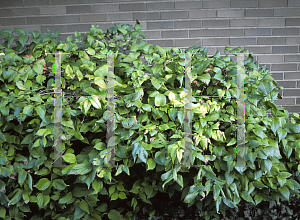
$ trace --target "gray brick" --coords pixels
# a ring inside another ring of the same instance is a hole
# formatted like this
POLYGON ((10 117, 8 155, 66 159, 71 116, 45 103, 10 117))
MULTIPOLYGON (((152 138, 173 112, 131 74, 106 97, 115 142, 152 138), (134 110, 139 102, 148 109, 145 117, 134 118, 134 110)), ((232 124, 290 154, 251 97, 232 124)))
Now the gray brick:
POLYGON ((286 18, 286 26, 299 26, 300 22, 300 18, 286 18))
POLYGON ((285 39, 284 37, 258 37, 257 40, 257 44, 262 45, 284 45, 285 39))
POLYGON ((175 3, 173 2, 157 2, 153 3, 147 3, 147 11, 165 10, 170 10, 175 9, 175 3))
POLYGON ((6 8, 8 9, 0 9, 0 17, 9 17, 14 15, 13 10, 15 9, 10 9, 6 8))
POLYGON ((55 33, 57 29, 58 28, 61 34, 62 33, 66 33, 67 31, 66 25, 58 25, 52 26, 54 25, 48 26, 44 25, 46 26, 41 26, 40 30, 41 28, 41 31, 39 32, 46 33, 47 31, 47 29, 53 33, 55 33))
POLYGON ((259 46, 261 47, 256 46, 252 47, 253 46, 248 46, 245 48, 249 50, 249 52, 253 52, 253 54, 270 54, 271 52, 271 47, 269 46, 259 46))
POLYGON ((87 4, 100 3, 104 3, 107 1, 103 0, 77 0, 78 4, 87 4))
POLYGON ((24 4, 25 8, 27 6, 35 6, 39 5, 37 6, 46 5, 51 5, 51 1, 49 0, 24 0, 24 4))
POLYGON ((284 77, 285 81, 287 79, 300 79, 300 72, 286 72, 284 73, 284 77))
POLYGON ((105 14, 89 14, 87 15, 79 15, 79 21, 82 22, 98 22, 105 21, 105 14))
POLYGON ((296 104, 299 105, 300 105, 300 98, 297 98, 296 100, 296 104))
POLYGON ((300 89, 284 89, 283 94, 285 96, 296 96, 300 94, 300 89))
POLYGON ((211 18, 211 17, 215 18, 216 16, 216 10, 204 9, 200 9, 196 10, 190 10, 189 13, 190 18, 211 18))
POLYGON ((256 38, 230 38, 230 45, 234 46, 249 45, 255 45, 256 43, 256 38))
POLYGON ((128 2, 128 0, 105 0, 105 2, 110 3, 117 3, 124 2, 128 2))
POLYGON ((285 19, 283 18, 258 18, 258 21, 257 26, 262 27, 272 27, 285 26, 285 19))
POLYGON ((290 113, 298 113, 299 115, 300 111, 300 106, 283 106, 285 105, 281 106, 285 108, 284 109, 288 111, 290 113))
POLYGON ((291 63, 285 63, 283 64, 272 64, 272 71, 296 71, 297 69, 297 64, 291 63))
POLYGON ((300 37, 286 37, 286 44, 291 45, 296 45, 294 44, 299 45, 300 43, 300 37))
POLYGON ((38 16, 34 17, 26 17, 27 24, 52 24, 52 21, 51 16, 38 16))
POLYGON ((0 18, 0 19, 1 26, 5 26, 14 25, 12 26, 18 25, 22 25, 26 24, 25 18, 23 17, 19 17, 15 18, 0 18))
POLYGON ((289 8, 291 6, 300 6, 300 1, 298 0, 289 0, 288 3, 289 8))
POLYGON ((201 28, 201 20, 185 20, 181 21, 174 21, 174 27, 175 29, 179 29, 183 28, 181 29, 192 28, 201 28))
POLYGON ((24 6, 23 1, 24 0, 13 0, 15 1, 9 0, 1 0, 1 8, 8 7, 14 7, 12 8, 17 7, 22 7, 24 6))
POLYGON ((279 80, 283 80, 283 73, 272 73, 272 75, 271 75, 276 81, 279 80))
POLYGON ((208 56, 212 56, 215 55, 216 51, 216 47, 207 47, 207 54, 208 56))
POLYGON ((173 40, 163 40, 159 39, 161 40, 146 40, 147 44, 151 44, 156 45, 163 47, 174 47, 174 45, 173 40))
POLYGON ((297 88, 300 88, 300 81, 297 81, 297 88))
POLYGON ((162 38, 188 38, 188 30, 172 30, 170 31, 161 31, 162 38))
POLYGON ((272 29, 270 28, 253 28, 249 29, 245 29, 245 36, 271 36, 272 29))
POLYGON ((298 53, 298 48, 294 46, 273 46, 272 48, 272 52, 273 54, 284 53, 298 53))
POLYGON ((279 99, 273 103, 276 105, 295 105, 295 98, 281 98, 283 99, 279 99))
POLYGON ((52 16, 53 24, 66 24, 75 23, 79 23, 79 16, 77 15, 67 15, 63 16, 52 16))
POLYGON ((74 5, 78 4, 80 2, 77 3, 77 1, 71 0, 63 0, 65 1, 59 0, 51 0, 51 5, 70 5, 74 4, 74 5))
POLYGON ((132 20, 132 13, 130 12, 125 12, 123 13, 117 12, 113 13, 106 13, 106 20, 109 21, 119 21, 128 20, 132 20))
POLYGON ((276 7, 286 7, 287 5, 287 0, 259 0, 259 7, 265 7, 269 8, 276 7))
POLYGON ((246 17, 272 17, 273 15, 273 9, 246 9, 246 17))
POLYGON ((242 29, 218 29, 217 32, 217 36, 226 37, 224 36, 228 37, 232 37, 243 36, 244 34, 242 29))
POLYGON ((189 37, 200 37, 213 36, 213 37, 217 36, 217 29, 202 29, 198 30, 189 30, 189 37))
POLYGON ((230 8, 230 0, 211 0, 207 1, 203 1, 203 8, 214 8, 212 9, 220 8, 224 9, 225 8, 230 8))
MULTIPOLYGON (((90 24, 75 24, 73 25, 69 25, 65 26, 67 27, 67 32, 71 32, 74 33, 75 31, 80 32, 88 32, 90 30, 91 26, 90 24)), ((100 27, 99 28, 103 30, 108 28, 104 28, 102 27, 106 24, 102 24, 98 26, 100 27)), ((107 26, 111 27, 114 25, 110 24, 108 25, 107 23, 107 26)))
POLYGON ((121 3, 119 7, 120 7, 120 11, 145 11, 146 9, 146 3, 121 3))
POLYGON ((27 8, 23 7, 25 8, 14 8, 13 10, 13 14, 16 16, 34 15, 36 15, 40 14, 40 11, 38 7, 25 7, 27 8))
POLYGON ((225 20, 203 20, 203 28, 209 28, 213 27, 214 28, 218 28, 229 27, 229 20, 227 19, 223 19, 225 20))
POLYGON ((78 5, 74 6, 66 6, 66 13, 69 14, 77 14, 88 13, 92 13, 91 5, 78 5))
POLYGON ((119 5, 117 4, 109 4, 105 3, 107 4, 95 5, 93 5, 92 10, 93 13, 99 13, 114 12, 119 11, 119 5))
POLYGON ((229 45, 229 39, 227 38, 213 38, 209 39, 203 39, 202 41, 204 46, 225 46, 229 45))
POLYGON ((257 20, 255 19, 231 19, 230 22, 230 26, 233 27, 256 27, 257 25, 257 20))
MULTIPOLYGON (((147 22, 147 30, 160 29, 170 29, 174 28, 174 26, 173 21, 159 21, 155 22, 147 22)), ((176 26, 175 28, 177 28, 176 26)))
POLYGON ((283 61, 283 57, 285 56, 281 55, 260 55, 262 56, 257 56, 257 59, 258 63, 262 64, 267 63, 282 63, 283 61))
POLYGON ((136 20, 136 19, 139 20, 156 20, 160 19, 160 12, 136 12, 138 13, 133 13, 133 19, 136 20))
POLYGON ((226 10, 218 10, 217 13, 217 17, 227 17, 231 18, 240 17, 244 17, 245 15, 245 10, 243 9, 228 9, 226 10))
POLYGON ((299 28, 273 28, 273 32, 272 35, 275 36, 282 36, 295 35, 299 35, 299 28))
POLYGON ((296 81, 276 81, 278 82, 278 86, 281 86, 285 88, 296 88, 296 81))
POLYGON ((188 17, 188 11, 176 11, 178 10, 175 11, 161 12, 161 19, 168 20, 183 19, 187 19, 188 17))
POLYGON ((287 62, 300 62, 300 55, 284 55, 284 61, 287 62))
POLYGON ((202 1, 185 1, 181 2, 175 2, 175 9, 198 9, 202 8, 202 1))
POLYGON ((175 47, 187 47, 185 48, 191 47, 197 45, 201 45, 201 39, 175 39, 175 47))
POLYGON ((146 39, 156 39, 161 38, 161 36, 160 31, 145 31, 147 30, 143 31, 145 33, 146 37, 146 39))
POLYGON ((254 8, 258 7, 258 0, 231 0, 231 8, 254 8))
POLYGON ((300 15, 300 8, 281 8, 279 9, 274 9, 274 16, 283 17, 298 16, 300 15))
POLYGON ((55 14, 59 15, 66 14, 66 6, 61 6, 61 5, 59 6, 54 6, 40 7, 40 14, 45 15, 55 15, 55 14))

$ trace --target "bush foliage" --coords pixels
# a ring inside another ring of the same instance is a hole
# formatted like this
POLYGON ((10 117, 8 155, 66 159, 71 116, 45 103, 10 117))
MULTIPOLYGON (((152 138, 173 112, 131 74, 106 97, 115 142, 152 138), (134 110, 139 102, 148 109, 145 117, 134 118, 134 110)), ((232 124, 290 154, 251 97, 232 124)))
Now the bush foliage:
POLYGON ((6 41, 1 47, 0 78, 1 82, 0 125, 0 217, 6 219, 125 219, 135 219, 146 203, 148 219, 155 219, 155 212, 160 208, 157 195, 164 194, 170 197, 175 195, 189 207, 196 207, 204 219, 217 218, 225 214, 225 207, 235 208, 242 200, 257 205, 263 201, 289 200, 291 196, 299 196, 300 122, 299 114, 293 114, 291 121, 286 110, 273 104, 280 96, 276 82, 266 68, 258 64, 248 50, 226 47, 225 51, 237 56, 240 52, 246 55, 244 62, 245 124, 245 167, 236 167, 236 117, 237 65, 229 56, 221 57, 220 52, 208 58, 206 48, 197 46, 185 50, 177 48, 167 49, 147 43, 138 37, 146 38, 138 21, 135 25, 117 24, 106 32, 92 25, 89 33, 69 36, 66 41, 54 41, 59 35, 58 31, 53 35, 31 31, 32 43, 26 46, 29 37, 23 29, 1 30, 0 35, 6 41), (106 96, 107 53, 116 53, 115 58, 115 157, 117 167, 105 167, 107 159, 107 147, 106 132, 107 100, 96 95, 106 96), (62 74, 62 136, 63 160, 66 167, 47 167, 54 162, 54 111, 53 98, 55 58, 52 54, 58 51, 72 55, 62 54, 61 64, 62 74), (191 53, 192 95, 202 96, 199 100, 193 96, 192 127, 193 147, 190 151, 191 164, 199 167, 184 166, 184 141, 185 53, 191 53), (89 98, 81 97, 77 100, 65 98, 69 95, 94 95, 89 98), (18 34, 17 46, 11 49, 14 33, 18 34), (147 64, 143 64, 141 58, 144 54, 147 64), (266 116, 269 109, 273 117, 266 116), (205 96, 219 96, 219 99, 205 96))

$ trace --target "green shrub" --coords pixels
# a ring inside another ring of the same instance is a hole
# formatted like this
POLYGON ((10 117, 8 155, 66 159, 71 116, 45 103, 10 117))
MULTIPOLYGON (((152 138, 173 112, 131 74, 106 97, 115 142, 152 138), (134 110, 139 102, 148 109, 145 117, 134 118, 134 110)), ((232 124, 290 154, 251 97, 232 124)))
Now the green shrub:
POLYGON ((242 200, 256 205, 263 201, 286 200, 295 195, 299 196, 299 164, 300 133, 299 115, 295 114, 290 122, 288 111, 273 104, 279 96, 277 84, 266 68, 258 64, 248 50, 224 48, 236 56, 241 52, 245 53, 244 67, 245 81, 245 159, 247 167, 236 167, 236 117, 237 63, 227 56, 221 58, 219 51, 213 57, 207 57, 207 48, 196 46, 184 50, 176 48, 168 49, 148 44, 137 36, 145 37, 138 20, 135 26, 118 24, 105 32, 93 25, 88 34, 68 37, 66 42, 53 40, 59 36, 59 31, 54 35, 32 31, 33 40, 29 47, 25 45, 28 40, 27 34, 21 29, 14 30, 19 36, 16 47, 10 49, 14 37, 11 30, 1 30, 0 35, 7 41, 0 47, 2 51, 0 75, 1 84, 0 157, 0 217, 7 219, 56 219, 135 219, 143 212, 151 219, 155 219, 155 211, 162 207, 156 203, 164 194, 186 203, 187 208, 196 207, 204 219, 219 218, 219 213, 225 214, 225 207, 235 208, 242 200), (64 98, 62 102, 62 138, 63 158, 68 167, 46 167, 54 161, 53 147, 54 143, 53 126, 54 115, 53 96, 55 57, 50 54, 59 51, 72 55, 62 55, 63 96, 89 94, 92 98, 81 97, 76 101, 64 98), (119 167, 103 167, 107 160, 106 127, 107 101, 96 96, 106 94, 105 78, 107 74, 107 63, 106 56, 108 52, 118 53, 115 57, 115 147, 115 160, 119 167), (193 97, 192 132, 194 143, 191 151, 184 148, 184 94, 185 57, 183 53, 191 53, 192 93, 202 97, 200 102, 193 97), (184 151, 190 152, 191 164, 200 167, 191 167, 186 163, 184 151), (144 53, 148 65, 142 63, 141 57, 144 53), (274 117, 266 117, 269 109, 274 117), (219 96, 219 98, 203 97, 205 95, 219 96), (146 205, 146 210, 140 208, 146 205))

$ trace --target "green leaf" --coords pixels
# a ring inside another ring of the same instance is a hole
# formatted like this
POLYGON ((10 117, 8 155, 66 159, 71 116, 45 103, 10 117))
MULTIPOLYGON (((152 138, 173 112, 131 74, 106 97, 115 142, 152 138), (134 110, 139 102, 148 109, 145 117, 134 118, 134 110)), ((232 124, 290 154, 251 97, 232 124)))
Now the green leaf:
POLYGON ((74 154, 70 153, 66 153, 66 154, 61 157, 67 162, 70 163, 76 163, 76 156, 74 154))
POLYGON ((92 183, 92 186, 98 194, 100 191, 103 187, 103 182, 97 178, 96 177, 92 183))
POLYGON ((84 174, 86 174, 92 171, 92 167, 91 163, 87 162, 83 162, 85 163, 74 165, 76 166, 73 166, 69 172, 69 174, 75 174, 75 173, 83 175, 84 174))
POLYGON ((22 197, 23 190, 18 188, 17 191, 13 197, 9 202, 9 205, 15 205, 22 197))
POLYGON ((41 64, 36 63, 33 67, 33 69, 38 75, 43 74, 43 65, 41 64))
POLYGON ((183 183, 183 179, 182 175, 178 174, 177 177, 176 182, 183 188, 184 187, 183 183))
POLYGON ((244 191, 241 193, 241 197, 248 202, 253 202, 251 203, 255 204, 250 194, 249 196, 248 193, 244 191))
POLYGON ((54 188, 59 190, 63 190, 68 186, 70 185, 65 184, 63 180, 61 179, 54 179, 53 182, 53 186, 54 188))
POLYGON ((155 106, 162 106, 166 105, 166 96, 162 94, 157 94, 159 95, 155 96, 155 106))
POLYGON ((106 84, 103 79, 100 78, 102 77, 95 77, 94 83, 98 86, 99 86, 103 89, 106 88, 106 84))
POLYGON ((254 129, 253 130, 253 131, 256 135, 262 139, 266 138, 265 137, 265 135, 262 128, 258 127, 254 129))
MULTIPOLYGON (((210 60, 205 60, 201 62, 197 68, 197 74, 200 76, 204 71, 210 63, 210 60)), ((207 85, 209 83, 208 81, 207 85)))
POLYGON ((116 200, 120 197, 119 196, 118 192, 114 192, 116 193, 113 193, 111 197, 111 202, 112 200, 116 200))
POLYGON ((219 119, 220 117, 221 116, 217 113, 213 113, 205 117, 206 121, 215 121, 219 119))
POLYGON ((271 129, 273 132, 275 136, 278 129, 280 126, 280 120, 277 118, 271 118, 270 127, 271 125, 271 129))
POLYGON ((199 193, 197 192, 193 192, 192 194, 188 194, 185 198, 184 201, 185 203, 189 203, 194 200, 199 193))
POLYGON ((45 106, 44 108, 41 106, 37 106, 35 109, 36 112, 40 117, 44 122, 45 120, 45 109, 44 111, 45 106))
POLYGON ((84 112, 86 115, 91 106, 91 103, 89 99, 86 99, 83 103, 84 108, 84 112))
POLYGON ((91 96, 93 97, 88 100, 90 100, 92 105, 97 109, 101 109, 101 105, 99 101, 97 96, 91 96))
POLYGON ((153 190, 153 189, 150 185, 146 185, 148 186, 145 186, 144 190, 145 188, 145 193, 149 199, 152 194, 153 190))
POLYGON ((28 172, 27 172, 24 170, 22 168, 18 174, 18 182, 20 185, 21 186, 22 186, 27 176, 28 172))
POLYGON ((256 194, 254 197, 255 203, 257 206, 263 199, 263 198, 260 194, 256 194))
POLYGON ((20 44, 24 47, 25 45, 28 40, 28 36, 27 35, 23 35, 23 34, 19 36, 19 40, 20 44))
POLYGON ((228 199, 222 198, 225 205, 226 205, 231 208, 237 208, 237 207, 232 201, 228 199))
POLYGON ((121 199, 126 199, 127 198, 125 193, 123 192, 119 192, 118 197, 121 199))
POLYGON ((277 131, 278 136, 279 138, 279 142, 284 138, 286 137, 287 133, 287 131, 283 129, 279 128, 277 131))
POLYGON ((35 135, 40 136, 44 136, 44 135, 47 131, 49 129, 39 129, 35 135))
POLYGON ((123 217, 120 213, 120 212, 114 209, 111 209, 108 214, 108 218, 111 220, 122 220, 123 217))
POLYGON ((81 201, 79 205, 79 206, 81 209, 89 214, 90 214, 88 205, 86 201, 82 200, 81 201))
POLYGON ((74 220, 81 219, 79 218, 83 217, 84 214, 85 216, 86 212, 79 208, 76 208, 75 211, 74 216, 74 220))
POLYGON ((218 200, 216 199, 218 198, 220 193, 220 189, 219 186, 215 185, 213 185, 213 196, 214 200, 218 200))
POLYGON ((31 115, 34 107, 33 105, 27 105, 29 106, 25 106, 23 110, 23 113, 27 115, 31 115))
POLYGON ((263 81, 262 83, 259 83, 258 88, 264 95, 269 95, 273 89, 274 87, 272 86, 272 82, 263 81))
POLYGON ((153 170, 154 169, 156 165, 155 161, 151 158, 150 158, 148 159, 147 160, 147 164, 148 166, 146 171, 151 170, 153 170))
POLYGON ((62 118, 62 122, 61 122, 63 126, 65 126, 71 128, 75 130, 74 125, 72 120, 66 120, 62 118))
POLYGON ((281 186, 283 187, 278 188, 278 190, 288 201, 289 199, 290 193, 287 187, 285 186, 281 186))
POLYGON ((2 206, 0 206, 0 217, 4 219, 5 219, 6 213, 6 209, 2 206))
MULTIPOLYGON (((16 82, 17 87, 21 90, 25 90, 28 89, 24 86, 22 81, 17 81, 19 82, 16 82)), ((5 80, 5 77, 4 78, 5 80)))
POLYGON ((38 75, 36 78, 36 80, 41 86, 43 84, 46 79, 46 77, 42 75, 38 75))
POLYGON ((210 74, 206 73, 204 74, 203 74, 199 76, 198 75, 198 80, 202 81, 203 82, 207 85, 209 85, 209 83, 211 79, 211 78, 210 74))
POLYGON ((38 184, 35 185, 35 186, 37 189, 42 191, 45 190, 50 186, 51 182, 51 180, 50 182, 47 178, 43 178, 39 180, 38 184))
POLYGON ((68 192, 66 195, 59 199, 59 204, 63 204, 67 203, 71 201, 73 197, 71 192, 68 192))
POLYGON ((94 38, 90 35, 87 36, 87 41, 89 44, 91 46, 94 40, 94 38))

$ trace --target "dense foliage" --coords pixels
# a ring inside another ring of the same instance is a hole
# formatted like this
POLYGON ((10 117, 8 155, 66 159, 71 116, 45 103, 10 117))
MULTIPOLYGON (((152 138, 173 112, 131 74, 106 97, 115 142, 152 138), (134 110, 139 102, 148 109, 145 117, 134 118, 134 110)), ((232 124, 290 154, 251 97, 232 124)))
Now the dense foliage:
POLYGON ((23 29, 15 29, 14 33, 19 34, 16 47, 10 48, 15 37, 12 30, 0 30, 1 37, 5 39, 4 45, 0 46, 1 57, 0 70, 1 89, 0 150, 0 217, 7 219, 125 219, 133 219, 141 212, 140 208, 146 204, 150 219, 160 207, 157 196, 163 194, 182 200, 189 207, 197 207, 205 219, 218 218, 220 213, 225 214, 224 207, 235 208, 242 200, 256 205, 263 201, 289 200, 294 194, 299 197, 300 119, 296 113, 290 122, 288 111, 273 104, 280 96, 276 82, 266 68, 258 64, 248 50, 225 48, 227 52, 234 54, 244 53, 245 92, 245 155, 246 167, 234 167, 236 156, 236 92, 237 64, 229 56, 221 57, 219 52, 208 58, 206 48, 197 46, 184 50, 177 48, 167 49, 147 43, 137 36, 145 37, 138 20, 135 26, 118 24, 106 31, 93 26, 87 34, 82 35, 76 32, 74 36, 69 36, 66 42, 54 40, 60 35, 58 31, 53 35, 31 31, 33 39, 31 45, 25 45, 29 38, 23 29), (59 51, 72 55, 62 54, 62 99, 63 159, 67 167, 46 167, 54 161, 53 147, 54 143, 53 127, 54 113, 53 97, 55 56, 51 54, 59 51), (106 95, 107 57, 108 52, 118 53, 115 57, 115 151, 117 168, 100 166, 105 165, 107 148, 106 131, 107 101, 97 95, 106 95), (185 53, 192 53, 192 93, 198 96, 211 95, 220 97, 193 98, 192 134, 194 142, 191 161, 196 167, 175 166, 184 163, 184 97, 185 53), (82 97, 77 100, 65 98, 69 95, 94 95, 90 98, 82 97), (145 55, 146 64, 142 64, 141 55, 145 55), (267 117, 267 110, 272 112, 272 117, 267 117))

